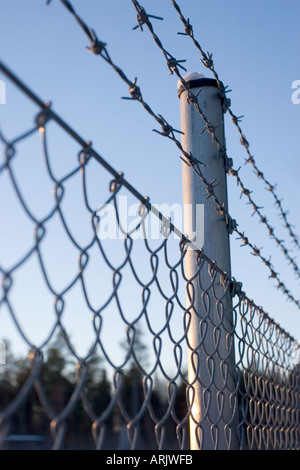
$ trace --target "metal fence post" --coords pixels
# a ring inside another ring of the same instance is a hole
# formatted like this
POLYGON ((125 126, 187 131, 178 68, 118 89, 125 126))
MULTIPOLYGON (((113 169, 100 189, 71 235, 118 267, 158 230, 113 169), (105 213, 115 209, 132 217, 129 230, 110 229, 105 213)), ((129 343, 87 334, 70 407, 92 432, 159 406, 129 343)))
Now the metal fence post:
MULTIPOLYGON (((187 334, 188 348, 189 403, 191 407, 190 426, 190 449, 237 449, 236 419, 237 411, 233 325, 232 297, 229 288, 225 291, 220 278, 214 281, 212 290, 208 266, 203 267, 197 276, 199 261, 196 250, 188 249, 185 260, 185 271, 188 279, 193 279, 193 303, 191 307, 191 294, 187 296, 187 307, 190 317, 189 330, 187 334), (218 307, 213 294, 218 289, 222 300, 222 312, 218 307), (208 288, 206 292, 199 288, 199 281, 203 289, 208 288), (207 300, 210 295, 209 310, 207 300)), ((204 204, 204 235, 203 252, 209 258, 230 277, 231 273, 229 234, 227 220, 217 212, 213 198, 208 196, 205 186, 191 166, 182 163, 184 211, 186 215, 184 222, 186 235, 195 224, 196 205, 204 204), (192 205, 193 211, 187 210, 188 205, 192 205)), ((196 108, 188 99, 188 92, 179 80, 178 86, 181 114, 182 148, 186 152, 202 162, 201 171, 208 182, 215 181, 214 191, 221 203, 228 207, 225 162, 211 134, 205 129, 206 125, 196 108)), ((208 120, 214 126, 217 140, 225 147, 224 124, 222 104, 216 81, 195 73, 186 75, 184 79, 193 95, 197 97, 200 108, 208 120)))

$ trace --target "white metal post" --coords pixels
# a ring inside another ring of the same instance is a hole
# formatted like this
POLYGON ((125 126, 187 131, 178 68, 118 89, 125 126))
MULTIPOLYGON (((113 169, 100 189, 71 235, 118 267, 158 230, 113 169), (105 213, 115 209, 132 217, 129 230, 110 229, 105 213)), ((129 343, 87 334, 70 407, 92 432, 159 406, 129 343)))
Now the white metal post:
MULTIPOLYGON (((203 289, 209 289, 211 281, 206 264, 200 271, 199 278, 195 278, 198 271, 197 254, 195 250, 188 250, 185 260, 186 277, 194 281, 188 286, 187 306, 189 310, 190 320, 188 335, 189 375, 189 397, 191 408, 190 429, 190 449, 232 449, 237 447, 237 440, 235 430, 235 416, 237 409, 234 391, 236 386, 234 377, 235 365, 233 337, 232 300, 229 289, 222 300, 223 311, 219 311, 213 298, 212 289, 207 292, 210 297, 209 309, 207 302, 208 296, 205 296, 199 286, 199 280, 203 289), (193 298, 191 307, 191 295, 193 298)), ((189 92, 178 83, 181 113, 182 146, 185 152, 202 162, 201 171, 207 182, 216 181, 214 190, 219 202, 228 208, 226 174, 224 161, 212 136, 205 128, 206 124, 194 105, 187 100, 189 92)), ((183 183, 183 198, 184 208, 191 204, 193 208, 200 204, 204 205, 204 235, 203 252, 209 258, 230 277, 231 272, 229 234, 226 218, 218 213, 213 198, 209 197, 204 184, 192 168, 183 161, 182 167, 183 183)), ((193 73, 183 77, 193 95, 197 97, 200 108, 210 123, 214 126, 217 139, 225 147, 223 110, 219 91, 215 80, 206 78, 202 75, 193 73)), ((185 234, 189 231, 191 226, 195 227, 195 211, 188 210, 185 219, 185 234)), ((224 296, 224 288, 219 280, 214 282, 214 289, 224 296)))

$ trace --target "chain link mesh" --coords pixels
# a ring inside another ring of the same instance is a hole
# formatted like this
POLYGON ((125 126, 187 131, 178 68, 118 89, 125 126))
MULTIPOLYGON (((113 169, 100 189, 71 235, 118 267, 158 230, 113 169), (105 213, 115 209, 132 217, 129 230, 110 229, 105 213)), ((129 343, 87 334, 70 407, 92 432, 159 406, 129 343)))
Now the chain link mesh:
POLYGON ((282 449, 299 449, 299 370, 299 344, 243 292, 239 283, 227 277, 203 252, 188 250, 186 238, 132 186, 116 171, 84 140, 39 99, 29 94, 31 99, 41 108, 29 130, 10 140, 0 133, 1 146, 0 175, 2 196, 1 213, 1 254, 0 267, 1 283, 0 308, 3 335, 13 330, 12 341, 21 343, 29 352, 28 359, 22 361, 22 371, 15 372, 16 362, 1 365, 0 435, 2 448, 8 448, 14 432, 26 423, 25 430, 42 434, 44 448, 149 449, 189 449, 194 441, 197 448, 282 449), (186 274, 186 259, 194 255, 197 268, 192 279, 186 274), (130 205, 136 207, 130 224, 122 217, 130 205), (107 236, 108 222, 115 230, 113 239, 107 236), (149 236, 149 231, 155 227, 157 236, 149 236))

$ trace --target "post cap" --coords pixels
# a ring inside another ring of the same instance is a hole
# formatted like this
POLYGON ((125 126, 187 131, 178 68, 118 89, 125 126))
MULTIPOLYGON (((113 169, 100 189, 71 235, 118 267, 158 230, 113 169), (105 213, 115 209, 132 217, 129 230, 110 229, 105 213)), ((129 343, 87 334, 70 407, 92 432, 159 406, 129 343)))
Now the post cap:
MULTIPOLYGON (((189 89, 207 86, 210 86, 217 87, 217 83, 215 79, 204 77, 206 76, 202 74, 197 72, 190 72, 183 77, 183 79, 186 83, 189 89)), ((180 97, 181 93, 186 89, 183 85, 181 80, 178 80, 177 87, 178 96, 180 97)))

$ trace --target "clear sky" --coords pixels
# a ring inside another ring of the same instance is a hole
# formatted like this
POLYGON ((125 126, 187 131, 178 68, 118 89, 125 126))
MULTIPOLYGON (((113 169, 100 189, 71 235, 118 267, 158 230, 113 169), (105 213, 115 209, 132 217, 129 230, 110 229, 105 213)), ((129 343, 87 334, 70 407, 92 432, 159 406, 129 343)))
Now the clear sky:
MULTIPOLYGON (((49 6, 42 0, 0 0, 1 27, 0 32, 0 58, 5 64, 45 101, 50 100, 54 110, 97 150, 116 170, 122 171, 135 188, 156 203, 182 203, 181 162, 178 150, 174 143, 151 131, 158 126, 138 103, 120 98, 128 95, 127 87, 110 66, 86 50, 88 39, 74 19, 58 0, 53 0, 49 6)), ((241 125, 258 166, 270 182, 278 185, 276 189, 296 233, 300 234, 299 207, 299 153, 300 106, 292 103, 292 82, 300 79, 298 47, 300 42, 299 21, 300 6, 298 0, 186 0, 179 3, 186 18, 190 18, 196 37, 204 50, 212 53, 216 69, 222 81, 232 90, 230 94, 233 112, 239 116, 244 115, 241 125)), ((147 30, 131 30, 136 23, 136 12, 130 0, 72 0, 76 11, 107 45, 111 58, 132 81, 136 76, 145 100, 157 114, 163 115, 174 128, 180 129, 180 115, 176 76, 169 74, 164 57, 147 30)), ((276 289, 267 269, 233 234, 231 240, 233 276, 243 283, 243 288, 250 297, 296 338, 300 338, 299 310, 276 289)), ((235 180, 229 176, 229 208, 239 227, 267 257, 271 256, 274 267, 296 298, 300 298, 299 281, 273 241, 266 234, 264 228, 236 187, 235 180)), ((153 20, 153 25, 165 48, 177 59, 186 59, 187 72, 200 72, 210 77, 211 73, 202 65, 199 53, 188 37, 177 35, 184 28, 170 0, 142 0, 142 4, 148 13, 163 17, 164 21, 153 20)), ((300 258, 284 229, 271 195, 253 173, 251 165, 243 165, 247 154, 239 141, 239 134, 226 114, 225 123, 228 155, 233 158, 234 168, 242 167, 240 174, 247 188, 251 189, 253 197, 299 262, 300 258)), ((30 104, 0 72, 0 79, 6 82, 6 105, 0 105, 0 126, 8 140, 28 129, 38 109, 30 104)), ((51 185, 41 179, 38 184, 31 179, 41 163, 33 156, 32 148, 38 153, 41 147, 38 141, 24 143, 23 150, 29 159, 19 164, 18 171, 26 196, 37 212, 50 205, 51 185), (41 187, 49 189, 44 195, 41 187)), ((25 219, 18 215, 13 198, 7 196, 8 186, 0 189, 2 212, 18 231, 14 235, 3 228, 2 236, 11 242, 0 255, 7 263, 10 253, 18 253, 20 231, 26 245, 25 219)), ((77 147, 62 136, 56 137, 50 144, 60 170, 71 168, 76 161, 77 147)), ((30 320, 19 319, 33 342, 40 342, 40 328, 45 336, 52 323, 43 316, 43 326, 37 328, 39 316, 29 314, 30 320)), ((41 286, 36 294, 36 309, 43 308, 44 299, 50 294, 41 286)), ((69 201, 69 215, 80 223, 80 209, 69 201)), ((3 324, 0 337, 6 337, 8 321, 3 324)), ((75 340, 80 344, 79 328, 74 327, 75 340)), ((60 258, 65 265, 66 251, 61 247, 60 258)), ((102 193, 92 195, 101 204, 102 193)), ((62 240, 57 232, 51 243, 62 240)), ((33 298, 28 290, 28 306, 33 298)))

